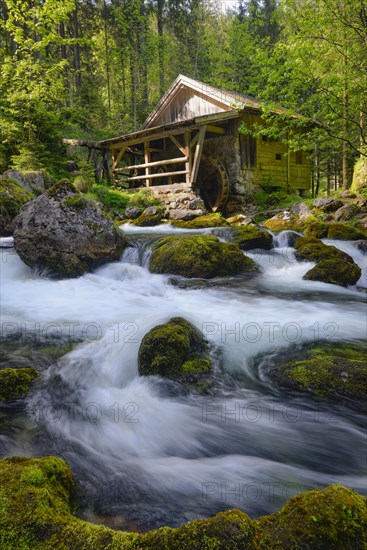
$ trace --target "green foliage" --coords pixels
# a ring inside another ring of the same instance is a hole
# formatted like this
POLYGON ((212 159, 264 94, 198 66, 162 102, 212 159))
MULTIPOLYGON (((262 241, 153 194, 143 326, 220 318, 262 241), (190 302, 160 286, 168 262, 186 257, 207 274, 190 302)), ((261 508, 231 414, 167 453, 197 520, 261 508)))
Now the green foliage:
POLYGON ((194 229, 214 227, 225 227, 230 225, 224 217, 219 213, 213 213, 201 216, 189 221, 175 220, 171 220, 171 224, 176 227, 188 229, 194 229))
POLYGON ((127 193, 123 193, 119 191, 110 189, 104 186, 95 184, 92 188, 92 193, 95 198, 102 203, 104 209, 108 210, 115 210, 121 213, 126 209, 129 204, 129 198, 127 193))

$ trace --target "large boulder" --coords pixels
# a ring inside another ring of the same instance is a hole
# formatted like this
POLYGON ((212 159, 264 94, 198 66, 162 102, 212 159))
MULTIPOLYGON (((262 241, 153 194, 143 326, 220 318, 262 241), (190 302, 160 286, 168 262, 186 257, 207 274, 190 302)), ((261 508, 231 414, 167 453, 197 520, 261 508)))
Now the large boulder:
POLYGON ((150 330, 144 337, 139 348, 138 359, 138 366, 139 374, 144 375, 157 375, 172 378, 185 377, 188 375, 204 373, 210 372, 211 363, 208 351, 208 345, 200 331, 186 320, 179 317, 175 317, 165 324, 159 325, 150 330))
POLYGON ((251 259, 245 256, 234 243, 224 243, 214 236, 202 235, 186 235, 184 236, 171 236, 160 239, 154 244, 149 266, 150 271, 154 273, 179 275, 190 278, 204 278, 208 279, 219 276, 237 275, 244 273, 255 273, 259 271, 257 264, 251 259))
POLYGON ((76 277, 107 262, 119 259, 126 244, 122 231, 113 224, 112 220, 106 217, 95 203, 85 198, 77 192, 71 183, 63 180, 42 195, 25 205, 15 220, 14 243, 17 253, 26 264, 32 267, 46 268, 53 275, 64 277, 76 277))
POLYGON ((15 180, 11 180, 0 176, 0 233, 8 235, 12 233, 14 229, 14 219, 18 214, 22 206, 33 198, 33 194, 23 189, 15 180))
POLYGON ((330 400, 338 400, 342 397, 367 403, 367 367, 365 359, 367 350, 367 346, 365 342, 347 343, 321 343, 312 345, 306 349, 296 350, 287 357, 275 360, 266 368, 268 376, 281 386, 294 391, 306 392, 316 396, 321 396, 330 400))
POLYGON ((307 280, 318 281, 342 286, 355 285, 361 276, 361 270, 357 264, 346 261, 340 260, 340 258, 336 256, 336 257, 319 261, 316 265, 303 276, 303 279, 307 280))
POLYGON ((363 239, 367 236, 363 232, 349 225, 341 223, 333 223, 329 225, 328 233, 327 237, 330 239, 343 240, 356 240, 363 239))
POLYGON ((288 211, 283 211, 264 221, 262 225, 266 228, 270 230, 275 232, 279 232, 285 230, 295 230, 299 229, 299 216, 295 215, 288 211))
POLYGON ((323 212, 327 213, 334 212, 343 206, 343 202, 341 200, 329 198, 319 198, 315 200, 314 200, 312 204, 313 206, 314 207, 323 212))
POLYGON ((41 194, 47 189, 51 187, 53 183, 49 175, 41 170, 21 172, 17 170, 7 170, 3 175, 4 178, 14 180, 22 187, 27 191, 33 193, 37 195, 41 194))
POLYGON ((299 237, 294 244, 296 258, 300 260, 315 261, 318 263, 302 277, 303 279, 324 282, 342 286, 355 285, 361 276, 361 270, 351 256, 335 247, 326 245, 319 240, 313 237, 299 237))
POLYGON ((236 234, 234 238, 234 241, 240 249, 245 250, 259 249, 270 250, 273 246, 273 237, 269 232, 261 230, 254 226, 247 226, 236 229, 236 234))
POLYGON ((340 208, 335 212, 334 217, 336 221, 349 220, 351 219, 360 213, 361 209, 360 208, 357 204, 350 203, 350 204, 345 205, 340 208))

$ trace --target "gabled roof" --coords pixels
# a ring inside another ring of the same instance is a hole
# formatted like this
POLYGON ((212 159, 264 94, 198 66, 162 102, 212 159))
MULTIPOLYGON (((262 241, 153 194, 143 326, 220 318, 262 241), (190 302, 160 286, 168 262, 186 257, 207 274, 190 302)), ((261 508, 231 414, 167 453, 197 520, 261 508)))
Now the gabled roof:
MULTIPOLYGON (((223 111, 240 110, 247 107, 256 110, 260 111, 262 107, 261 102, 252 97, 218 88, 187 77, 180 74, 176 79, 168 90, 163 96, 155 108, 145 121, 141 128, 142 130, 151 127, 158 126, 157 122, 171 104, 177 100, 179 92, 186 88, 187 89, 197 93, 200 97, 204 98, 210 103, 215 104, 217 111, 223 111)), ((186 119, 184 115, 182 120, 186 119)), ((187 118, 192 118, 192 115, 187 118)))

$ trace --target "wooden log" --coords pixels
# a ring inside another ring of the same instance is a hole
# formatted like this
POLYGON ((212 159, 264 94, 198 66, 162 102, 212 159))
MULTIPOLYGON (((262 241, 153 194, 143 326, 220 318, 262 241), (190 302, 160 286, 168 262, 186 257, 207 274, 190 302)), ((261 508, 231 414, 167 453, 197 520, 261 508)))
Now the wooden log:
POLYGON ((151 179, 157 178, 174 176, 179 175, 186 175, 187 171, 185 170, 183 171, 169 172, 165 172, 147 175, 136 176, 128 178, 127 177, 127 181, 143 180, 148 178, 151 179))
POLYGON ((145 166, 146 182, 146 187, 150 187, 150 181, 148 176, 151 174, 150 167, 150 143, 149 141, 144 143, 144 154, 145 166))
POLYGON ((184 155, 185 155, 185 149, 173 135, 171 135, 169 136, 171 140, 184 155))
POLYGON ((143 164, 133 165, 122 168, 124 169, 122 170, 142 169, 143 168, 152 167, 170 164, 183 163, 187 162, 188 158, 186 155, 185 157, 181 157, 172 159, 164 159, 159 161, 155 161, 143 164))
POLYGON ((104 147, 103 147, 96 141, 83 140, 71 139, 67 139, 65 138, 62 140, 65 145, 78 146, 82 146, 87 147, 91 149, 95 149, 102 150, 106 148, 104 147))
POLYGON ((207 125, 207 131, 209 132, 223 135, 226 134, 226 129, 222 127, 211 125, 207 125))

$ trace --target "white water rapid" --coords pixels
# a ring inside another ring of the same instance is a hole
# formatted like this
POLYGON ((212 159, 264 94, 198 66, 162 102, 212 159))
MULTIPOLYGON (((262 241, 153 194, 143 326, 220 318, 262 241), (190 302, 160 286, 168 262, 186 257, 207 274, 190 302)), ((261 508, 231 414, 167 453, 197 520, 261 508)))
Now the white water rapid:
MULTIPOLYGON (((120 262, 109 264, 77 279, 54 280, 25 266, 11 247, 1 249, 2 338, 21 337, 22 341, 79 341, 73 350, 43 371, 26 400, 26 410, 18 414, 0 412, 3 428, 0 446, 1 455, 38 456, 56 454, 69 462, 77 479, 83 517, 119 527, 143 530, 167 524, 174 526, 197 517, 207 517, 227 508, 241 508, 253 517, 276 510, 295 493, 340 482, 365 494, 366 414, 340 403, 330 403, 288 393, 275 387, 262 373, 261 365, 276 352, 318 340, 337 341, 363 340, 366 336, 366 295, 355 287, 346 289, 333 285, 301 280, 313 263, 297 262, 285 236, 278 236, 275 250, 248 253, 264 270, 257 278, 227 278, 193 289, 170 284, 169 276, 153 275, 147 269, 146 241, 173 230, 166 226, 139 231, 124 227, 135 246, 126 250, 120 262), (137 376, 137 355, 141 338, 153 327, 173 317, 181 316, 195 324, 213 345, 221 373, 209 395, 189 393, 174 382, 137 376)), ((367 287, 364 255, 351 243, 324 241, 347 251, 364 270, 359 285, 367 287)))

